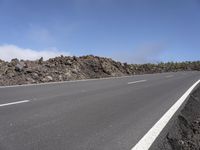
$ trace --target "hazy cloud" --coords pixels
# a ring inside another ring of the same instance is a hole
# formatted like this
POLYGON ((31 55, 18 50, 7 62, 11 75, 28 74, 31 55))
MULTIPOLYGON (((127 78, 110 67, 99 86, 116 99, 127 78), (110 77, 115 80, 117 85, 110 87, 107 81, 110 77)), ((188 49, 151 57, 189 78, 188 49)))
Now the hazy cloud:
POLYGON ((155 63, 161 61, 160 58, 160 57, 165 50, 165 49, 164 45, 160 44, 148 44, 138 48, 134 54, 132 59, 137 63, 155 63))
POLYGON ((27 33, 29 38, 35 42, 45 44, 49 44, 50 42, 50 44, 55 42, 55 39, 52 33, 48 28, 43 27, 36 25, 31 24, 30 23, 29 28, 27 33))
POLYGON ((39 51, 31 49, 23 48, 17 47, 19 46, 11 45, 0 45, 0 59, 7 61, 10 61, 11 59, 16 58, 26 60, 34 60, 38 59, 42 57, 46 60, 53 57, 63 55, 70 55, 70 53, 66 52, 59 51, 55 48, 51 48, 47 50, 43 50, 39 51))
POLYGON ((138 47, 131 51, 124 51, 120 52, 115 55, 114 54, 114 59, 116 59, 123 62, 134 63, 142 64, 145 63, 156 63, 162 61, 161 58, 161 57, 166 51, 166 46, 163 44, 145 44, 139 47, 138 47))

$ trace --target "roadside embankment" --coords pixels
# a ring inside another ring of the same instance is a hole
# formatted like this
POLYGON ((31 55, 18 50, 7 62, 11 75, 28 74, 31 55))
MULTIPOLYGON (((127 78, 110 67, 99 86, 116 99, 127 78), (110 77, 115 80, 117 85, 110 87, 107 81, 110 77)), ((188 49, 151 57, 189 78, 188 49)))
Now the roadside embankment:
POLYGON ((198 85, 198 86, 190 95, 187 101, 183 107, 177 113, 170 123, 168 123, 167 127, 163 130, 160 136, 155 142, 151 149, 168 150, 199 150, 200 148, 200 85, 198 85))
POLYGON ((73 80, 88 79, 96 78, 111 77, 131 75, 139 74, 152 73, 170 72, 181 71, 194 71, 192 70, 200 71, 200 61, 176 63, 176 62, 165 63, 151 64, 130 64, 118 62, 108 58, 101 57, 89 55, 87 56, 77 57, 63 56, 52 58, 48 60, 44 61, 43 58, 34 61, 13 59, 9 62, 6 62, 0 59, 0 86, 9 85, 34 84, 38 83, 53 82, 73 80))

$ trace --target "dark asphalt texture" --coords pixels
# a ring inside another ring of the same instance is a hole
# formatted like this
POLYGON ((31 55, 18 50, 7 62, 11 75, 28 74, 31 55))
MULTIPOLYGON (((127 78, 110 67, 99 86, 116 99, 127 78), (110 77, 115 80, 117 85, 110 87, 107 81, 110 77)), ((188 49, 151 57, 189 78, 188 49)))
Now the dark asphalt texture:
POLYGON ((0 107, 0 150, 130 150, 143 136, 162 116, 184 93, 190 86, 200 78, 200 72, 179 72, 175 73, 168 73, 141 75, 137 75, 132 77, 74 82, 18 87, 0 88, 0 104, 4 104, 24 100, 30 100, 30 102, 0 107), (138 81, 141 80, 146 80, 146 82, 142 82, 127 84, 130 82, 138 81))

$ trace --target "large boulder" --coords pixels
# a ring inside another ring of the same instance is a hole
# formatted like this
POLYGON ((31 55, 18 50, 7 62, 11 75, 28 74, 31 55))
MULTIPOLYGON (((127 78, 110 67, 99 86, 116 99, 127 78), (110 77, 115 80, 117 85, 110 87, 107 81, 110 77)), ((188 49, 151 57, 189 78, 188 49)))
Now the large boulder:
POLYGON ((19 72, 23 71, 24 67, 25 67, 25 63, 23 62, 18 62, 15 66, 15 71, 19 72))

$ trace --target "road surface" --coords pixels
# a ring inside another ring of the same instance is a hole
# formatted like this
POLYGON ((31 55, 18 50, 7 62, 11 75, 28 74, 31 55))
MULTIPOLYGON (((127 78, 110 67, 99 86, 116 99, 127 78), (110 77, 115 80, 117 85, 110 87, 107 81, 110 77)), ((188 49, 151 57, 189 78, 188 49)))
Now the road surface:
POLYGON ((158 74, 138 75, 130 77, 117 78, 71 82, 26 86, 0 88, 0 150, 130 150, 149 130, 184 93, 190 86, 200 78, 200 72, 179 72, 175 73, 166 73, 158 74))

